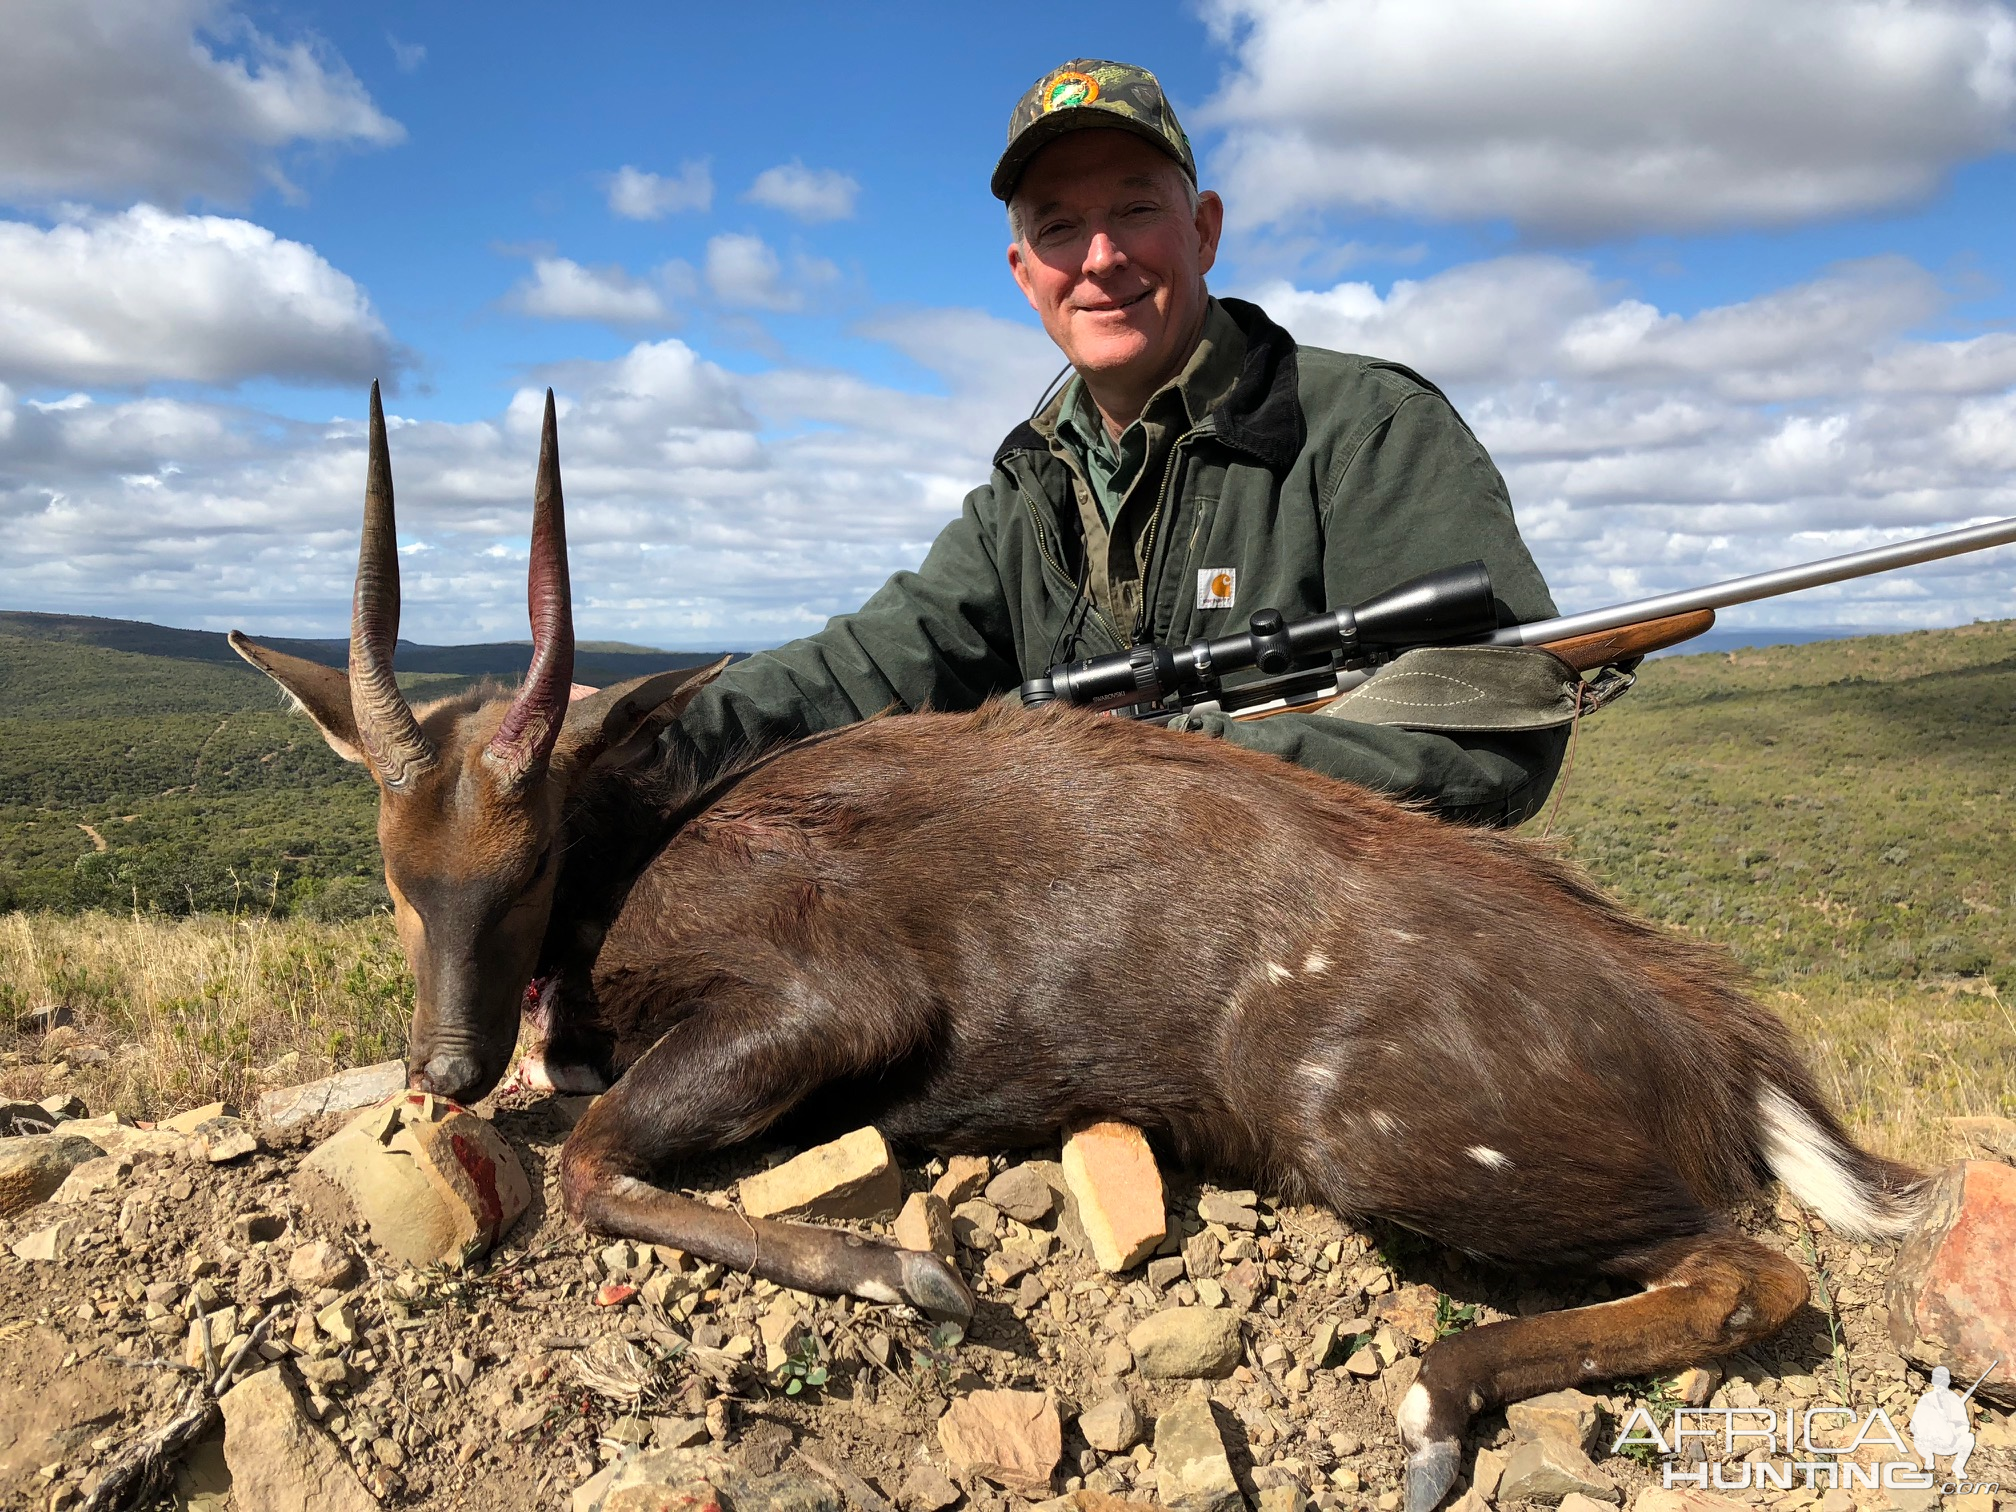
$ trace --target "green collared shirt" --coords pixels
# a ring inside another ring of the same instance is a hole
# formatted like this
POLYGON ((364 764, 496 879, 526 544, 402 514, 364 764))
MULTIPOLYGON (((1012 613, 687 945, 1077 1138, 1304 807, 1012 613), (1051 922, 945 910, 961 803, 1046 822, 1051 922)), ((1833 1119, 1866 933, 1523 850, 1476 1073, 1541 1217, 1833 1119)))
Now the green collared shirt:
POLYGON ((1237 383, 1248 346, 1244 334, 1216 299, 1211 299, 1198 344, 1179 373, 1153 394, 1140 415, 1115 442, 1081 378, 1074 376, 1059 396, 1052 414, 1035 422, 1040 433, 1049 417, 1054 451, 1072 465, 1087 550, 1092 600, 1119 622, 1130 623, 1139 606, 1141 577, 1148 565, 1140 560, 1150 525, 1153 499, 1175 440, 1203 422, 1237 383))

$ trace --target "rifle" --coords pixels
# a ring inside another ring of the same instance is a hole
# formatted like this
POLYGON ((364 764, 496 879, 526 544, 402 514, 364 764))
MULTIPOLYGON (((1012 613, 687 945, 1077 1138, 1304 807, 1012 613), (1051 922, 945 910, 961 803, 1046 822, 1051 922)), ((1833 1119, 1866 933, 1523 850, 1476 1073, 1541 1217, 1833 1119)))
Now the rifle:
POLYGON ((1583 708, 1601 707, 1629 688, 1632 671, 1647 653, 1683 642, 1710 629, 1720 608, 2016 542, 2015 517, 1592 611, 1501 628, 1486 564, 1476 561, 1428 573, 1349 608, 1289 623, 1273 608, 1253 613, 1246 632, 1176 647, 1141 645, 1127 651, 1060 665, 1020 686, 1021 701, 1029 707, 1060 702, 1158 723, 1188 712, 1223 712, 1242 719, 1267 717, 1329 700, 1357 686, 1389 660, 1416 647, 1468 645, 1544 647, 1579 672, 1599 671, 1585 686, 1583 708))

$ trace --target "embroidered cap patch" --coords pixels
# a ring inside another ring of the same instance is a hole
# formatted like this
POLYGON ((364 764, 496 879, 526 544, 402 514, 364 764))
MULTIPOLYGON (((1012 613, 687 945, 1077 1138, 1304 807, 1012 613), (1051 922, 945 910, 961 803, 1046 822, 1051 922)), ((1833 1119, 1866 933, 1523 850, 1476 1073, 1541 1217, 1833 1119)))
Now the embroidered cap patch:
POLYGON ((1198 571, 1196 607, 1200 610, 1235 607, 1236 594, 1236 568, 1206 568, 1198 571))

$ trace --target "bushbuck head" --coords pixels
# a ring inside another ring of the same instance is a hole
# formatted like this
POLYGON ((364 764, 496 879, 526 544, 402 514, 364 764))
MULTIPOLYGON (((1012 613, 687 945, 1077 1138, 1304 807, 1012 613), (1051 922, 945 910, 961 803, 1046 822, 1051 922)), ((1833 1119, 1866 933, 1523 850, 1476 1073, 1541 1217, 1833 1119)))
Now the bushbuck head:
POLYGON ((391 469, 377 384, 371 390, 368 476, 347 672, 271 650, 233 631, 232 648, 286 689, 340 756, 367 766, 380 791, 378 837, 402 946, 416 978, 416 1003, 408 1054, 410 1085, 462 1100, 480 1097, 500 1080, 515 1047, 521 1005, 550 914, 563 806, 573 785, 592 767, 649 758, 656 734, 726 662, 652 675, 571 700, 574 646, 553 395, 547 394, 530 544, 529 601, 534 653, 523 685, 510 698, 454 697, 414 710, 399 689, 392 672, 400 605, 391 469))

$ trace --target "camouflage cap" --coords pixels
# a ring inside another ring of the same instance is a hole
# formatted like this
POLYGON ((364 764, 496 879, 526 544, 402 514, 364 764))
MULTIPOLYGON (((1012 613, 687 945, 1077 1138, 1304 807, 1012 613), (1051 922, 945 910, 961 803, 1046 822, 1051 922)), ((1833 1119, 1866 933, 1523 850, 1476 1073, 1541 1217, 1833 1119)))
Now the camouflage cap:
POLYGON ((1010 199, 1023 169, 1042 147, 1071 130, 1091 128, 1124 129, 1145 139, 1176 160, 1194 185, 1197 175, 1191 147, 1154 74, 1143 68, 1105 60, 1074 59, 1046 73, 1019 101, 1011 117, 1007 146, 992 175, 991 192, 1004 202, 1010 199))

